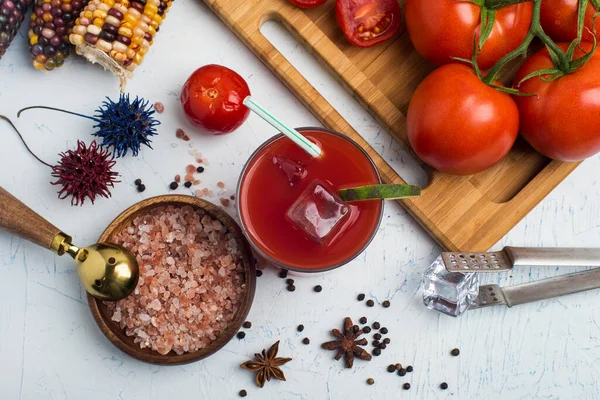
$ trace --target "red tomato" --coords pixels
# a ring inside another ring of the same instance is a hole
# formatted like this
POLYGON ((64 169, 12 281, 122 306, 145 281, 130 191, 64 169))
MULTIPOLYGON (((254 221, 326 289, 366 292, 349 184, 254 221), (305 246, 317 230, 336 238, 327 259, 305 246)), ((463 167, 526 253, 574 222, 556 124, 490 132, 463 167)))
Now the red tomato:
MULTIPOLYGON (((600 111, 600 52, 596 51, 588 63, 578 70, 550 82, 546 82, 538 77, 523 82, 518 88, 523 93, 533 93, 538 96, 516 97, 515 100, 518 107, 521 121, 521 133, 530 144, 541 153, 553 159, 564 161, 579 161, 600 152, 600 126, 598 122, 600 111)), ((519 82, 524 77, 534 71, 554 66, 545 48, 530 57, 522 66, 515 77, 515 82, 519 82)), ((581 46, 586 53, 592 49, 592 43, 582 42, 581 46)), ((576 58, 582 57, 583 53, 578 49, 575 54, 576 58)), ((569 45, 564 43, 559 45, 564 51, 569 45)))
POLYGON ((423 80, 414 93, 409 105, 407 116, 408 137, 415 152, 425 163, 442 172, 451 174, 464 175, 476 173, 485 170, 499 161, 507 154, 518 136, 519 118, 517 107, 510 95, 498 91, 484 84, 469 66, 461 64, 447 64, 435 70, 423 80))
POLYGON ((299 7, 304 8, 313 8, 321 5, 325 3, 327 0, 289 0, 291 3, 299 7))
MULTIPOLYGON (((451 0, 407 0, 405 10, 407 28, 413 44, 417 51, 425 58, 436 65, 440 65, 455 62, 450 57, 457 57, 471 59, 475 34, 479 40, 481 7, 467 1, 451 0)), ((530 27, 532 16, 532 2, 526 2, 505 7, 496 11, 496 18, 493 29, 478 56, 478 63, 481 69, 487 69, 493 66, 499 59, 519 46, 523 41, 530 27)))
POLYGON ((232 132, 240 126, 246 119, 250 111, 243 105, 243 101, 250 93, 248 86, 244 79, 234 71, 223 66, 213 64, 204 66, 196 70, 184 84, 180 98, 186 117, 193 125, 202 130, 215 134, 223 134, 232 132))
POLYGON ((338 24, 341 29, 348 40, 353 44, 360 47, 371 47, 387 40, 394 36, 399 29, 401 21, 401 10, 397 0, 336 0, 336 15, 338 24))
MULTIPOLYGON (((543 0, 541 5, 540 20, 543 29, 550 37, 556 41, 570 42, 577 37, 577 24, 579 0, 543 0)), ((585 27, 591 30, 593 17, 595 10, 591 2, 587 6, 584 24, 583 39, 589 41, 593 41, 592 36, 585 27)), ((595 27, 596 31, 600 31, 600 17, 595 21, 595 27)))

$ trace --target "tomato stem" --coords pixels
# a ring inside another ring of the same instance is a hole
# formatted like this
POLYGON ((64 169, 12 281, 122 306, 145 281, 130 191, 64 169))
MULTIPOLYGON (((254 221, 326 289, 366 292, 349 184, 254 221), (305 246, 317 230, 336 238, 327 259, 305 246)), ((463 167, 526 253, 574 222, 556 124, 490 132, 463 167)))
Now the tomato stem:
MULTIPOLYGON (((547 48, 550 56, 557 70, 563 74, 572 72, 582 66, 577 63, 571 61, 572 54, 575 46, 581 39, 581 33, 583 29, 585 8, 590 0, 580 0, 580 11, 578 21, 578 31, 580 34, 573 44, 573 50, 565 52, 543 31, 540 21, 541 0, 532 0, 533 4, 532 22, 529 31, 520 46, 500 59, 489 71, 483 82, 491 86, 496 80, 503 67, 509 62, 520 56, 526 56, 528 48, 535 37, 539 38, 547 48)), ((493 0, 495 1, 508 3, 515 2, 519 0, 493 0)), ((600 0, 591 0, 595 2, 600 0)), ((476 62, 476 56, 473 61, 476 62)))

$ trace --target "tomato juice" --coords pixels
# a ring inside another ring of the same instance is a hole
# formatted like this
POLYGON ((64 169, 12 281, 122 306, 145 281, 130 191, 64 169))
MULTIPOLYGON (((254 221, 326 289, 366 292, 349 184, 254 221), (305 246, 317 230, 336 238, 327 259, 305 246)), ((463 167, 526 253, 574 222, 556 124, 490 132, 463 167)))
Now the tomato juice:
MULTIPOLYGON (((335 268, 348 262, 360 254, 374 237, 382 217, 383 205, 381 200, 346 203, 336 204, 329 202, 326 206, 342 207, 345 214, 321 243, 315 240, 290 219, 290 210, 304 193, 320 181, 333 195, 327 195, 330 201, 339 189, 380 183, 379 175, 370 157, 355 143, 343 135, 320 128, 301 128, 301 132, 310 140, 318 144, 324 154, 319 158, 313 158, 284 135, 275 136, 260 147, 250 158, 241 175, 238 187, 238 210, 244 231, 256 250, 266 259, 283 268, 309 272, 322 271, 335 268)), ((312 199, 306 197, 310 203, 312 199)))

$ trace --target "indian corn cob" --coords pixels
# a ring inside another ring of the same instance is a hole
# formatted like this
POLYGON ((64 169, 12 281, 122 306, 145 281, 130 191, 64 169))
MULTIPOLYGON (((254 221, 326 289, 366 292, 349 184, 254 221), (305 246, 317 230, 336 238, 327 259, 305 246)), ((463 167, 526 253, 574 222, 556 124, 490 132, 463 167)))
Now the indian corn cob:
POLYGON ((88 0, 34 0, 33 11, 30 18, 29 27, 29 37, 30 51, 33 56, 33 66, 40 70, 44 69, 50 71, 63 65, 65 58, 69 56, 70 44, 68 40, 68 35, 75 22, 76 18, 87 3, 88 0))
POLYGON ((31 4, 31 0, 0 0, 0 59, 2 57, 17 33, 25 17, 26 12, 31 4))
POLYGON ((81 13, 75 24, 69 37, 70 42, 76 46, 76 51, 93 63, 98 62, 105 68, 110 70, 120 78, 122 88, 135 67, 141 64, 144 56, 153 42, 154 37, 174 0, 91 0, 81 13))

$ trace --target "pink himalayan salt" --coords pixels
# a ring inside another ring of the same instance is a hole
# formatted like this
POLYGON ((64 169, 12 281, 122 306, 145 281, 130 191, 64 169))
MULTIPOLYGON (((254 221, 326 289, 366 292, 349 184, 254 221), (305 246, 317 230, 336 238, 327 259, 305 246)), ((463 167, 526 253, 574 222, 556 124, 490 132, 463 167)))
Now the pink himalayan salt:
POLYGON ((227 328, 239 308, 245 286, 240 252, 235 239, 219 221, 200 210, 195 210, 188 206, 179 207, 156 207, 145 215, 135 218, 129 226, 115 236, 114 241, 129 249, 136 257, 140 266, 140 279, 134 294, 118 302, 104 302, 112 314, 112 319, 143 348, 150 348, 160 354, 194 352, 209 345, 227 328))
POLYGON ((224 183, 220 181, 220 182, 217 183, 217 186, 222 189, 223 187, 224 189, 225 185, 224 183))
POLYGON ((193 173, 196 172, 196 167, 194 165, 190 164, 186 166, 186 172, 188 175, 193 173))

